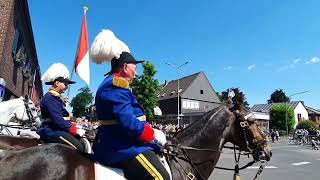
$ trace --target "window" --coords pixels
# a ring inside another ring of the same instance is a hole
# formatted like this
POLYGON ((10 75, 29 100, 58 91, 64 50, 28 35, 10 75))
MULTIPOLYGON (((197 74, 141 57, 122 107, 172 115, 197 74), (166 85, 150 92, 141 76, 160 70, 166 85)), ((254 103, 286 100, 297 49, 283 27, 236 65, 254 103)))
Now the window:
POLYGON ((190 107, 191 109, 195 109, 195 102, 193 101, 190 102, 190 107))
POLYGON ((20 63, 25 64, 26 62, 28 57, 26 48, 23 41, 22 36, 20 32, 20 29, 18 25, 16 25, 15 33, 12 46, 12 56, 15 63, 22 64, 20 63))
POLYGON ((164 93, 160 96, 164 97, 166 93, 164 93))
POLYGON ((302 120, 301 115, 300 113, 296 114, 298 115, 298 121, 300 122, 302 120))
POLYGON ((12 49, 12 53, 13 57, 15 57, 18 50, 19 41, 20 37, 20 33, 19 28, 20 27, 16 26, 14 39, 13 42, 12 49))
POLYGON ((200 90, 200 94, 204 94, 204 90, 200 90))
POLYGON ((190 109, 190 105, 191 107, 190 103, 191 105, 190 101, 187 101, 186 106, 187 108, 185 109, 190 109))
POLYGON ((183 100, 182 103, 182 108, 187 109, 199 109, 199 102, 197 101, 187 100, 183 100))
POLYGON ((183 99, 182 106, 184 109, 187 109, 187 102, 184 100, 183 99))
POLYGON ((183 89, 179 89, 179 94, 182 90, 183 89))
POLYGON ((170 95, 170 96, 174 94, 174 93, 177 91, 173 90, 170 95))
POLYGON ((195 106, 194 107, 195 109, 199 109, 199 102, 195 102, 195 106))

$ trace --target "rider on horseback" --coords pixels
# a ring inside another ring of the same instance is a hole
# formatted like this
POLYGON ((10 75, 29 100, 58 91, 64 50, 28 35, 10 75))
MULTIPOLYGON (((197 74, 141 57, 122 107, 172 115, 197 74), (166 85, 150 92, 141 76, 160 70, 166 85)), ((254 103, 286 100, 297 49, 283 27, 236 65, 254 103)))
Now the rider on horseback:
POLYGON ((36 131, 40 136, 41 140, 47 143, 61 143, 66 144, 70 146, 79 151, 84 152, 84 147, 77 138, 80 138, 85 132, 85 130, 76 128, 76 124, 66 120, 69 114, 65 108, 64 109, 65 105, 60 95, 65 92, 69 85, 76 82, 69 80, 69 72, 66 66, 60 63, 52 64, 49 69, 45 73, 42 78, 45 82, 46 85, 53 85, 49 90, 43 97, 40 104, 41 109, 41 113, 43 121, 41 127, 36 131))
POLYGON ((101 84, 97 91, 95 100, 96 110, 96 116, 99 120, 100 124, 93 148, 95 160, 102 164, 123 169, 126 179, 137 179, 141 180, 146 179, 170 179, 170 175, 160 161, 154 151, 160 148, 157 144, 162 145, 166 144, 166 138, 163 132, 159 130, 151 128, 146 121, 143 108, 137 101, 130 89, 130 85, 136 74, 136 64, 144 61, 136 61, 125 44, 116 38, 112 32, 108 30, 103 30, 96 38, 91 49, 91 58, 94 62, 99 64, 105 61, 111 61, 112 70, 105 75, 108 75, 101 84))

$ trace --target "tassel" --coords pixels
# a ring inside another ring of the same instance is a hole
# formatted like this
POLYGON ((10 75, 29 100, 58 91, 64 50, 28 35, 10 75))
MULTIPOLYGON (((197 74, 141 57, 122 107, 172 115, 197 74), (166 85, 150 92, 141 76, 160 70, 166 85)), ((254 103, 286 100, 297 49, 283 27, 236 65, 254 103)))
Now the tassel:
POLYGON ((240 180, 240 175, 238 173, 234 173, 233 180, 240 180))

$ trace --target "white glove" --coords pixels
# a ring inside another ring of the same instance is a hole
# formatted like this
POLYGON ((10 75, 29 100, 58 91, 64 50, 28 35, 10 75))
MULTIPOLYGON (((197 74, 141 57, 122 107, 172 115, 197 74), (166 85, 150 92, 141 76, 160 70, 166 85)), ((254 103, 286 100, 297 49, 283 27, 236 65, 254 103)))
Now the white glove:
POLYGON ((86 131, 83 129, 78 129, 77 127, 77 133, 81 138, 85 133, 86 131))
POLYGON ((154 130, 154 138, 157 144, 164 146, 167 142, 165 134, 160 130, 156 129, 152 129, 154 130))
POLYGON ((82 129, 82 126, 77 124, 76 125, 77 130, 78 129, 82 129))

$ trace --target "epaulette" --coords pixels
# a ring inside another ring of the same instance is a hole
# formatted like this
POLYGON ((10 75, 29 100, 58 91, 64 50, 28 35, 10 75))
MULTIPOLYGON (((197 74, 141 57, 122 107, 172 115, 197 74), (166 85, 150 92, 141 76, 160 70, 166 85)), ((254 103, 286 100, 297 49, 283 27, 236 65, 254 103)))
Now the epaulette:
POLYGON ((54 96, 59 97, 60 97, 60 94, 58 92, 51 90, 48 91, 54 96))
POLYGON ((129 82, 125 79, 121 77, 113 77, 112 84, 112 85, 125 89, 129 89, 129 82))

